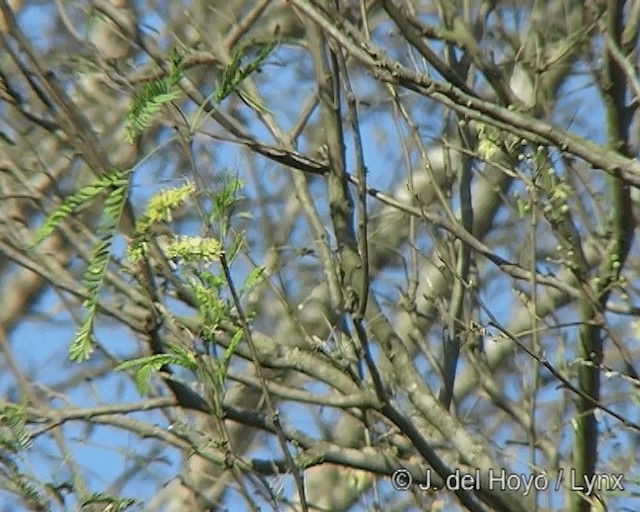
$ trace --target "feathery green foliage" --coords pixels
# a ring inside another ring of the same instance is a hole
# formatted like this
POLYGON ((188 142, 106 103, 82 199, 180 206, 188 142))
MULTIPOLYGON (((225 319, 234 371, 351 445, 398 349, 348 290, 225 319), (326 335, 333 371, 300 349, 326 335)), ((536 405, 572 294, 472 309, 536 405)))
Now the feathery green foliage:
POLYGON ((35 240, 32 245, 34 247, 38 245, 54 231, 59 224, 77 210, 110 189, 114 191, 125 189, 128 184, 128 172, 119 169, 115 169, 110 172, 105 174, 89 185, 81 189, 65 199, 61 205, 48 217, 36 233, 35 240))
POLYGON ((204 325, 211 329, 216 329, 221 321, 230 315, 229 306, 221 297, 221 290, 224 285, 224 280, 219 276, 209 271, 198 272, 198 280, 189 278, 188 283, 196 299, 198 305, 198 309, 204 325))
POLYGON ((242 290, 247 291, 255 286, 260 280, 264 274, 264 267, 256 267, 250 271, 243 284, 242 290))
POLYGON ((18 453, 23 449, 28 447, 30 442, 29 437, 24 428, 25 424, 25 412, 23 408, 14 404, 9 405, 0 405, 0 444, 1 452, 7 452, 18 453))
POLYGON ((65 199, 61 205, 47 218, 37 233, 34 246, 38 244, 53 232, 58 225, 73 212, 100 196, 106 194, 96 234, 99 240, 94 247, 86 270, 83 277, 83 283, 85 294, 85 300, 83 304, 87 311, 86 315, 77 335, 70 348, 70 358, 75 361, 80 361, 88 358, 92 349, 92 330, 98 304, 98 294, 111 260, 110 249, 119 224, 127 196, 129 181, 129 171, 120 169, 113 169, 89 185, 65 199))
POLYGON ((9 405, 0 405, 0 488, 18 494, 27 499, 34 509, 45 511, 50 510, 49 504, 38 488, 37 480, 33 477, 23 473, 15 459, 20 456, 23 450, 28 449, 31 443, 29 436, 24 428, 26 419, 24 410, 20 405, 11 404, 9 405))
POLYGON ((147 130, 153 118, 165 104, 175 100, 180 96, 180 89, 176 87, 183 75, 183 58, 174 50, 170 57, 171 62, 170 69, 168 76, 145 83, 141 89, 133 96, 127 116, 127 138, 129 142, 133 142, 140 134, 147 130))
POLYGON ((82 504, 83 509, 95 509, 91 507, 93 505, 101 507, 100 510, 112 512, 122 512, 128 509, 137 503, 135 499, 117 498, 101 493, 97 493, 84 500, 82 504))
POLYGON ((116 370, 126 370, 133 369, 136 371, 135 380, 138 391, 142 394, 146 394, 148 390, 150 376, 158 371, 164 366, 170 364, 174 364, 195 371, 196 367, 196 362, 193 356, 190 352, 176 344, 172 344, 167 347, 168 352, 129 360, 122 363, 116 367, 116 370))
POLYGON ((237 329, 233 335, 226 349, 225 349, 217 376, 220 386, 222 386, 227 373, 230 362, 234 354, 237 347, 243 338, 244 337, 244 333, 242 329, 237 329))
POLYGON ((105 200, 97 233, 100 241, 94 246, 88 266, 83 277, 83 283, 87 296, 84 303, 87 313, 81 328, 70 348, 70 358, 75 361, 81 361, 88 358, 92 350, 92 328, 98 305, 98 295, 108 269, 111 258, 110 249, 118 227, 126 201, 128 189, 128 180, 120 180, 120 186, 112 187, 105 200))
MULTIPOLYGON (((212 210, 207 223, 218 225, 220 239, 223 240, 227 237, 230 219, 232 214, 234 205, 242 198, 240 192, 244 184, 237 176, 227 176, 222 187, 216 192, 212 199, 212 210)), ((234 258, 228 254, 235 251, 227 250, 226 253, 230 260, 234 258)))
POLYGON ((0 451, 0 489, 4 489, 14 493, 22 498, 24 503, 28 505, 30 510, 36 510, 44 512, 50 511, 51 507, 48 500, 39 488, 40 484, 34 476, 27 475, 22 472, 17 464, 10 458, 0 451))
MULTIPOLYGON (((242 233, 235 234, 227 243, 228 248, 223 245, 229 231, 230 222, 239 199, 242 183, 237 177, 227 176, 219 190, 210 193, 210 212, 202 212, 204 225, 217 226, 217 233, 220 238, 176 235, 164 249, 166 257, 177 262, 176 272, 194 295, 203 331, 197 334, 204 343, 211 342, 217 330, 233 319, 233 305, 224 295, 226 280, 223 274, 215 271, 215 264, 223 253, 231 263, 245 241, 242 233)), ((117 370, 135 370, 135 381, 140 393, 147 393, 150 376, 166 365, 176 365, 191 371, 201 379, 208 379, 215 385, 216 393, 222 393, 229 365, 239 343, 243 340, 243 330, 237 327, 226 333, 231 337, 224 352, 218 356, 202 358, 196 356, 192 349, 175 344, 165 353, 135 359, 122 363, 117 370)), ((128 248, 128 257, 133 261, 145 257, 148 244, 154 235, 153 225, 171 221, 177 209, 184 206, 195 194, 195 187, 191 182, 182 186, 170 189, 163 189, 150 198, 142 214, 136 224, 135 235, 128 248)), ((237 293, 241 296, 261 279, 264 269, 257 268, 249 272, 237 293)))
POLYGON ((245 79, 259 68, 277 46, 277 43, 273 42, 262 47, 257 54, 249 63, 244 66, 241 65, 243 59, 246 54, 245 50, 238 50, 233 55, 231 61, 225 70, 223 76, 216 89, 214 95, 217 102, 224 100, 230 93, 235 91, 241 83, 245 79))

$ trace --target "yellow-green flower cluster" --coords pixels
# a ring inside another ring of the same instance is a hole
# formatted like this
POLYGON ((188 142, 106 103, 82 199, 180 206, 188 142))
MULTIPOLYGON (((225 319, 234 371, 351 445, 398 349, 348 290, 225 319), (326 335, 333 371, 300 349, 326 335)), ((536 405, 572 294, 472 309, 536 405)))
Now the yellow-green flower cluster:
POLYGON ((222 253, 222 247, 218 240, 211 238, 181 236, 167 246, 167 256, 172 259, 179 259, 185 262, 196 263, 206 263, 218 258, 222 253))

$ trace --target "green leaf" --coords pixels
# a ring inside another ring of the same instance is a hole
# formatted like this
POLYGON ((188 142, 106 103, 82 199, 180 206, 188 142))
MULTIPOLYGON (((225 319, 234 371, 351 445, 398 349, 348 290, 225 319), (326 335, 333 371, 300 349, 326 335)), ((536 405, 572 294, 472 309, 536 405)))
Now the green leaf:
POLYGON ((170 364, 174 364, 190 370, 195 371, 197 367, 196 361, 192 352, 185 348, 177 344, 170 344, 167 346, 168 352, 129 360, 122 363, 115 368, 118 371, 136 369, 136 375, 135 379, 137 388, 141 394, 146 394, 148 390, 148 383, 151 375, 157 372, 164 366, 170 364))
POLYGON ((93 343, 92 334, 93 321, 95 314, 95 310, 89 312, 86 316, 82 325, 74 341, 71 345, 69 351, 69 356, 72 361, 79 362, 88 359, 93 349, 92 348, 93 343))
POLYGON ((240 84, 249 76, 258 69, 273 51, 276 47, 278 43, 272 42, 262 47, 254 59, 249 62, 246 66, 242 67, 241 62, 245 54, 243 50, 236 51, 233 55, 231 61, 225 70, 222 78, 215 91, 214 96, 218 103, 224 100, 230 93, 235 91, 240 84))
POLYGON ((235 332, 226 349, 223 356, 223 364, 226 369, 228 363, 235 352, 236 349, 242 339, 244 334, 243 330, 240 329, 235 332))
POLYGON ((245 280, 242 287, 242 291, 247 291, 257 284, 265 271, 265 267, 256 267, 250 271, 245 280))
POLYGON ((195 358, 193 352, 189 350, 185 347, 175 343, 170 343, 167 348, 171 355, 175 356, 173 363, 190 370, 196 370, 197 366, 195 358))
POLYGON ((91 355, 93 342, 92 333, 93 325, 97 309, 99 291, 106 275, 111 258, 110 250, 126 201, 129 181, 128 176, 129 171, 115 169, 102 176, 92 184, 82 189, 65 200, 61 206, 46 220, 37 237, 37 243, 53 231, 58 224, 75 209, 93 199, 103 192, 108 192, 104 202, 100 221, 96 230, 99 240, 93 248, 83 279, 83 284, 87 296, 84 303, 87 312, 79 331, 69 349, 69 355, 71 360, 79 362, 87 359, 91 355))
POLYGON ((53 212, 49 215, 43 224, 38 230, 36 234, 36 238, 31 247, 34 247, 38 245, 54 231, 58 225, 72 213, 89 202, 108 190, 112 193, 124 194, 128 186, 127 171, 119 169, 113 169, 89 185, 82 188, 78 191, 64 199, 63 203, 53 212))
POLYGON ((142 133, 147 130, 152 121, 155 116, 164 105, 180 97, 181 91, 176 87, 183 75, 183 59, 174 49, 170 57, 171 66, 168 76, 145 83, 143 87, 133 96, 127 115, 127 132, 126 136, 128 141, 132 142, 142 133))
POLYGON ((180 360, 179 356, 168 353, 166 354, 158 354, 130 360, 122 363, 115 368, 117 371, 133 369, 136 369, 136 375, 135 380, 138 391, 143 395, 147 393, 148 389, 148 383, 151 375, 159 371, 164 365, 174 363, 180 360))
POLYGON ((245 241, 245 238, 243 234, 237 234, 232 241, 231 248, 226 252, 229 265, 231 265, 235 259, 243 245, 245 241))
POLYGON ((82 508, 85 509, 97 510, 97 508, 89 507, 92 505, 96 505, 100 507, 100 510, 112 512, 123 512, 137 503, 136 500, 132 499, 120 498, 100 493, 98 493, 90 496, 82 502, 82 508))
POLYGON ((527 213, 530 209, 530 205, 528 201, 522 198, 517 198, 516 203, 518 211, 519 218, 524 218, 527 213))
POLYGON ((10 451, 16 454, 30 446, 30 440, 29 435, 25 429, 26 419, 25 409, 21 405, 11 404, 0 405, 0 427, 0 443, 1 451, 10 451))
POLYGON ((203 272, 199 272, 200 279, 204 281, 204 286, 196 281, 192 280, 188 281, 196 299, 199 312, 205 326, 214 327, 218 325, 224 318, 228 318, 229 312, 225 302, 219 298, 220 289, 224 281, 220 278, 207 271, 203 272))
POLYGON ((224 352, 221 364, 217 365, 215 375, 218 380, 218 384, 222 387, 227 374, 227 372, 230 361, 234 354, 237 347, 242 340, 244 333, 242 329, 237 329, 229 342, 229 344, 224 352))

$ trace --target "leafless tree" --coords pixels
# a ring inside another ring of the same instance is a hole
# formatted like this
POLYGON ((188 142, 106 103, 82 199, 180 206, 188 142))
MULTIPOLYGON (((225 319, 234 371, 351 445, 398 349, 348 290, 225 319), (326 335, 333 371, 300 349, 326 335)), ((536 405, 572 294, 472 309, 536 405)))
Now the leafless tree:
POLYGON ((0 0, 0 298, 1 403, 0 408, 0 502, 6 510, 370 510, 571 511, 632 510, 638 497, 639 380, 635 362, 640 353, 640 263, 634 234, 640 198, 638 40, 640 1, 286 0, 165 2, 0 0))

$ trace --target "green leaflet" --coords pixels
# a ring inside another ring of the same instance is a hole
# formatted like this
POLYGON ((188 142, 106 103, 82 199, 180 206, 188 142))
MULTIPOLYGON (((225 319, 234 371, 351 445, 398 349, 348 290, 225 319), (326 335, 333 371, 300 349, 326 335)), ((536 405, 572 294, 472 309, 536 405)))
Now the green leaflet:
POLYGON ((214 96, 217 102, 221 102, 223 100, 240 85, 242 81, 258 69, 276 47, 278 43, 272 42, 262 47, 254 59, 250 61, 247 65, 241 67, 241 62, 246 53, 243 49, 235 52, 230 63, 225 70, 222 78, 216 89, 214 96))
POLYGON ((177 85, 183 75, 183 58, 174 50, 170 57, 171 65, 168 76, 145 83, 141 89, 133 96, 127 115, 127 140, 132 143, 141 134, 148 129, 154 117, 164 105, 180 97, 181 92, 177 85))

